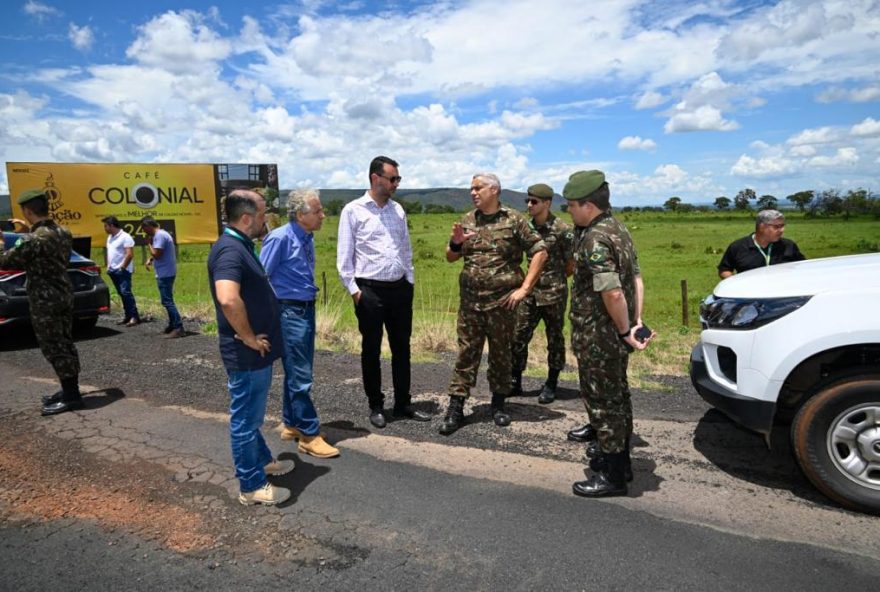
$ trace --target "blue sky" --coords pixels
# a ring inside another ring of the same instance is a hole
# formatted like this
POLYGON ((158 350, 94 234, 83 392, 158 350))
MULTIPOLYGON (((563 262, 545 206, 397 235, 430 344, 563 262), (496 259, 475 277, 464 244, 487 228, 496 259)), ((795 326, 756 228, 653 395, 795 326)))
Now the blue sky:
MULTIPOLYGON (((10 0, 0 27, 0 152, 4 161, 115 162, 277 162, 282 187, 363 188, 369 159, 381 153, 401 162, 402 187, 467 186, 474 171, 493 171, 511 190, 546 181, 560 193, 570 172, 597 167, 607 172, 614 205, 658 205, 674 194, 690 202, 710 202, 719 195, 731 197, 745 187, 781 198, 804 189, 880 189, 880 5, 872 1, 676 1, 488 0, 437 2, 235 2, 141 3, 10 0)), ((0 171, 0 194, 7 191, 6 169, 0 171)))

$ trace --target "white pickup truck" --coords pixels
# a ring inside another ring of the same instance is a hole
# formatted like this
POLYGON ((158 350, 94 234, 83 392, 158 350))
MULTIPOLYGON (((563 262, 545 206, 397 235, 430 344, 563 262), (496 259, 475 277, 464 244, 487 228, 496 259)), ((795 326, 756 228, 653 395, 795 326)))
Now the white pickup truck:
POLYGON ((775 420, 791 421, 792 447, 801 469, 819 490, 845 507, 880 515, 880 253, 810 260, 761 268, 723 279, 701 306, 702 335, 692 352, 690 374, 695 388, 705 400, 737 422, 768 437, 775 420))

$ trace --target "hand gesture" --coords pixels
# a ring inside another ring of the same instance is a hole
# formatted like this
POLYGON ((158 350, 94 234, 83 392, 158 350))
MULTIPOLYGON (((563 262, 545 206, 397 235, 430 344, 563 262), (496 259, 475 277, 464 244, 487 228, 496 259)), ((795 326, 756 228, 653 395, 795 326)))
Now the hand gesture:
POLYGON ((476 232, 465 232, 460 223, 457 222, 453 224, 451 238, 451 242, 460 245, 476 235, 476 232))

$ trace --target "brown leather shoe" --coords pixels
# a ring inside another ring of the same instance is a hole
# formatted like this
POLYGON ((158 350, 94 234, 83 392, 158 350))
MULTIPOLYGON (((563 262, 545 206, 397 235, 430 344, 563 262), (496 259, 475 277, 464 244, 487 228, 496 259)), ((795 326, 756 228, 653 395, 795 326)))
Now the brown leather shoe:
POLYGON ((133 318, 123 325, 126 327, 133 327, 138 325, 141 321, 138 319, 133 318))
POLYGON ((169 339, 185 337, 185 333, 184 330, 180 329, 174 329, 168 333, 165 337, 169 339))
POLYGON ((297 428, 289 427, 285 425, 282 428, 281 434, 280 436, 282 440, 290 441, 291 440, 299 440, 303 435, 297 428))

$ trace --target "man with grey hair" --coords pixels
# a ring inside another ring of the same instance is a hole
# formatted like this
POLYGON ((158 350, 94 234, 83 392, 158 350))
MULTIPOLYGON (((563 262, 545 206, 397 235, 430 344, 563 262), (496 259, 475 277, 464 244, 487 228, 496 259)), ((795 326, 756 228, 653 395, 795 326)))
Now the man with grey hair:
POLYGON ((487 376, 491 392, 491 411, 496 426, 507 426, 512 421, 504 408, 504 400, 511 390, 512 343, 514 338, 517 305, 532 291, 547 258, 545 243, 521 213, 500 203, 500 183, 496 174, 480 173, 473 176, 470 191, 475 208, 454 225, 445 253, 449 263, 465 259, 460 276, 460 304, 457 323, 459 353, 449 391, 450 399, 446 414, 439 431, 445 435, 453 434, 464 422, 464 402, 475 385, 484 344, 488 339, 489 353, 487 376), (520 266, 526 252, 531 257, 525 277, 520 266))
POLYGON ((730 243, 718 266, 719 276, 723 279, 737 273, 775 264, 804 260, 805 256, 801 252, 795 242, 782 238, 785 226, 785 217, 780 211, 767 209, 760 211, 756 217, 754 233, 730 243))
POLYGON ((284 345, 282 360, 285 372, 283 395, 283 427, 281 437, 285 440, 298 440, 298 452, 321 458, 338 457, 339 451, 325 441, 320 432, 320 423, 311 396, 315 334, 315 303, 318 290, 314 277, 315 261, 314 232, 320 229, 325 216, 317 190, 308 188, 290 191, 287 207, 289 223, 270 232, 263 241, 260 259, 281 306, 281 326, 284 345))

